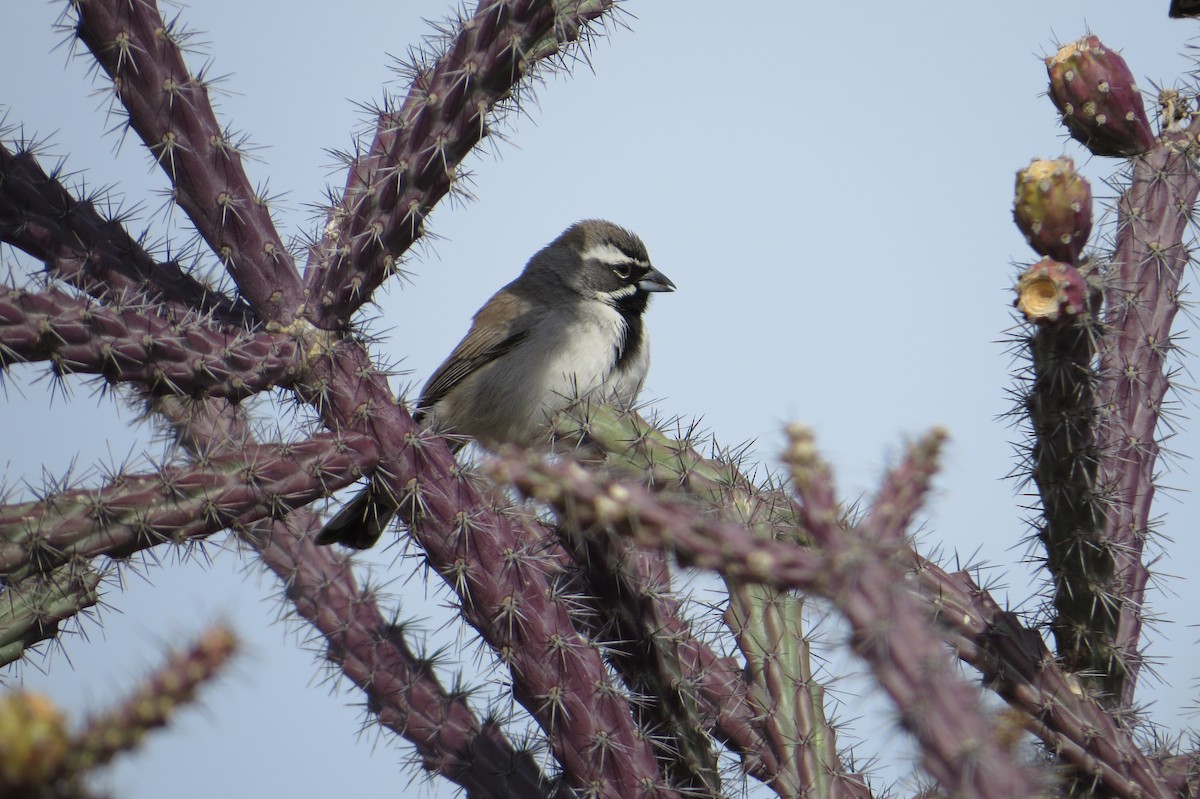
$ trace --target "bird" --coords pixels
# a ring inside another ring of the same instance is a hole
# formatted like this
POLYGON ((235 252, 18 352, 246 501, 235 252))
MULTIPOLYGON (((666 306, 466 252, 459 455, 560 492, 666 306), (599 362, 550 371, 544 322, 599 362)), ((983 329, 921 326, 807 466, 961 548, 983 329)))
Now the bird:
POLYGON ((1200 0, 1172 0, 1169 10, 1169 17, 1175 18, 1200 17, 1200 0))
MULTIPOLYGON (((456 453, 471 438, 490 451, 504 444, 534 447, 547 442, 550 419, 579 398, 632 405, 641 390, 650 366, 650 349, 643 318, 652 293, 675 291, 674 283, 652 265, 646 248, 639 236, 607 220, 587 219, 570 226, 529 260, 520 275, 493 295, 474 315, 470 330, 426 383, 415 405, 413 419, 430 431, 453 435, 451 446, 456 453)), ((372 480, 324 526, 315 540, 318 545, 337 543, 356 549, 370 548, 380 537, 396 512, 396 501, 372 480)))

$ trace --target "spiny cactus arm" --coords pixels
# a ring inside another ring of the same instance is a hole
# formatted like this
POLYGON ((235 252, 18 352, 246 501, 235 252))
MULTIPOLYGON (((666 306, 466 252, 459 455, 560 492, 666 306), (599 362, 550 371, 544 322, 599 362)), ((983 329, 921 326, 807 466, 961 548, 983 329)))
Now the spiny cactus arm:
POLYGON ((510 100, 535 65, 583 36, 589 24, 614 8, 615 0, 562 1, 557 0, 480 0, 473 15, 460 21, 433 65, 414 65, 411 86, 400 106, 381 108, 374 137, 364 151, 351 159, 343 196, 330 213, 323 239, 312 251, 306 282, 310 295, 308 315, 320 328, 344 328, 357 308, 369 300, 376 287, 395 272, 400 258, 423 233, 425 217, 452 188, 461 161, 487 135, 487 120, 502 102, 510 100))
POLYGON ((81 797, 89 795, 80 780, 97 767, 107 763, 118 753, 135 749, 150 730, 163 726, 180 707, 192 702, 200 685, 211 680, 236 650, 236 640, 229 629, 217 626, 204 633, 188 650, 172 653, 166 663, 136 692, 111 711, 95 717, 78 733, 70 733, 64 714, 45 696, 16 690, 0 697, 0 739, 6 744, 0 748, 0 793, 6 796, 36 796, 81 797))
MULTIPOLYGON (((914 733, 940 757, 927 757, 927 764, 948 790, 974 790, 978 796, 1032 796, 1034 781, 996 741, 973 691, 955 675, 938 638, 926 619, 927 615, 905 592, 898 564, 885 560, 860 533, 852 558, 840 543, 835 553, 822 553, 779 541, 759 538, 742 526, 705 517, 690 505, 665 500, 634 484, 599 478, 574 463, 550 463, 527 456, 509 454, 490 467, 494 477, 551 506, 586 529, 595 528, 600 533, 611 526, 644 546, 669 546, 683 561, 744 580, 755 579, 777 587, 810 589, 829 597, 845 611, 861 636, 881 627, 889 645, 868 648, 861 653, 879 667, 877 673, 914 726, 914 733), (939 708, 917 707, 918 697, 944 696, 950 681, 961 684, 961 703, 937 703, 939 708), (861 564, 876 577, 867 585, 848 572, 861 564), (874 575, 876 565, 889 563, 897 574, 874 575), (897 607, 906 612, 914 621, 897 621, 897 607), (963 750, 963 741, 972 741, 973 751, 963 750), (957 739, 946 730, 966 733, 957 739), (900 628, 900 637, 892 638, 893 631, 900 628)), ((831 491, 816 490, 807 499, 805 521, 837 526, 839 515, 831 491), (828 494, 828 504, 815 501, 828 494)), ((888 549, 894 552, 903 546, 897 542, 888 549)))
MULTIPOLYGON (((1052 161, 1036 160, 1016 174, 1015 220, 1033 250, 1046 257, 1024 271, 1016 284, 1016 305, 1030 326, 1025 341, 1030 362, 1024 374, 1019 413, 1028 415, 1031 430, 1024 468, 1037 484, 1042 514, 1037 526, 1038 538, 1045 548, 1045 564, 1052 580, 1052 614, 1050 624, 1061 665, 1112 705, 1120 701, 1125 669, 1110 666, 1117 619, 1114 551, 1104 532, 1105 497, 1097 484, 1099 453, 1097 445, 1096 356, 1103 297, 1097 272, 1081 255, 1092 225, 1092 191, 1068 157, 1052 161)), ((1074 76, 1071 88, 1081 91, 1085 78, 1074 76)))
MULTIPOLYGON (((825 689, 814 679, 811 650, 804 634, 802 597, 759 583, 726 580, 730 601, 724 617, 746 660, 745 676, 735 682, 752 717, 756 736, 763 737, 765 746, 738 750, 745 756, 756 751, 770 767, 765 780, 783 797, 805 792, 813 796, 870 796, 865 780, 844 767, 837 745, 837 734, 825 718, 825 689)), ((703 458, 689 445, 690 434, 675 440, 631 411, 581 402, 554 419, 555 435, 565 443, 603 451, 608 463, 638 476, 665 490, 677 484, 705 503, 708 509, 736 523, 751 527, 761 537, 798 541, 790 497, 775 488, 763 490, 740 472, 734 456, 727 452, 720 458, 703 458)))
POLYGON ((165 725, 180 707, 193 702, 197 690, 205 683, 211 681, 237 650, 237 641, 231 629, 216 625, 202 634, 188 649, 172 652, 166 663, 135 692, 113 709, 91 718, 73 740, 65 766, 65 776, 88 771, 111 761, 117 754, 134 749, 142 743, 146 732, 165 725))
POLYGON ((536 501, 548 504, 583 529, 615 527, 641 547, 671 549, 684 565, 711 570, 746 582, 759 582, 779 588, 809 588, 820 580, 823 564, 821 557, 793 544, 757 537, 743 526, 710 517, 692 504, 665 500, 642 486, 613 478, 599 478, 575 462, 549 463, 535 453, 508 450, 496 461, 488 465, 487 472, 500 483, 510 485, 536 501))
POLYGON ((265 198, 254 189, 243 167, 239 146, 221 126, 212 107, 204 77, 188 70, 181 46, 182 32, 162 17, 154 0, 79 0, 71 5, 76 18, 75 33, 112 81, 114 94, 129 114, 129 122, 172 183, 172 199, 179 204, 206 243, 220 259, 261 320, 289 324, 303 303, 299 271, 275 228, 265 198))
POLYGON ((1104 532, 1105 499, 1097 484, 1098 467, 1095 354, 1099 335, 1100 293, 1082 269, 1046 258, 1029 268, 1017 282, 1018 306, 1033 327, 1027 338, 1030 363, 1022 405, 1033 433, 1027 456, 1029 472, 1037 485, 1042 511, 1037 535, 1046 550, 1046 567, 1051 576, 1053 615, 1049 622, 1064 669, 1077 675, 1105 701, 1115 704, 1120 698, 1125 669, 1112 670, 1113 642, 1117 627, 1117 604, 1114 595, 1115 552, 1104 532))
POLYGON ((136 382, 152 395, 169 394, 222 397, 236 401, 277 386, 287 386, 297 377, 302 367, 297 340, 285 335, 216 327, 210 317, 189 316, 170 321, 156 314, 161 306, 147 306, 118 297, 103 305, 53 288, 38 292, 0 287, 0 371, 15 363, 49 361, 57 376, 78 373, 99 375, 111 383, 136 382))
POLYGON ((673 794, 662 782, 649 739, 634 724, 628 703, 612 683, 597 644, 581 634, 571 617, 571 599, 555 589, 565 572, 554 541, 541 529, 489 502, 455 460, 443 440, 421 429, 392 397, 385 379, 373 370, 366 351, 354 341, 341 340, 333 356, 313 364, 305 393, 323 412, 328 426, 357 430, 371 437, 390 456, 374 471, 377 482, 392 492, 400 520, 424 553, 430 566, 459 595, 462 617, 479 632, 512 673, 514 695, 549 735, 552 750, 572 787, 588 786, 597 796, 630 797, 673 794))
POLYGON ((567 445, 602 450, 609 463, 639 477, 650 487, 656 489, 678 487, 701 500, 711 510, 731 522, 753 528, 762 537, 803 542, 803 530, 797 531, 794 498, 777 486, 761 487, 741 472, 736 454, 727 452, 707 458, 692 447, 693 430, 675 438, 663 430, 660 422, 643 418, 637 411, 583 401, 556 416, 552 421, 555 436, 567 445))
MULTIPOLYGON (((1097 774, 1115 794, 1163 797, 1161 778, 1130 736, 1057 665, 1038 632, 1023 625, 1012 612, 1006 611, 966 571, 951 574, 911 549, 904 555, 917 581, 910 586, 921 593, 947 629, 959 657, 985 675, 986 685, 1032 718, 1030 730, 1084 772, 1097 774), (1112 743, 1112 747, 1096 748, 1099 738, 1112 743)), ((793 526, 801 511, 792 498, 773 488, 761 489, 739 472, 736 462, 707 460, 682 440, 675 440, 635 413, 625 413, 595 406, 587 412, 560 416, 555 423, 565 437, 578 436, 586 429, 586 438, 610 453, 628 453, 628 460, 651 473, 657 483, 680 486, 702 497, 716 497, 714 507, 722 507, 723 486, 736 486, 748 496, 733 495, 730 506, 762 509, 750 519, 770 518, 777 527, 790 518, 793 526)))
POLYGON ((733 633, 746 662, 746 701, 765 740, 764 754, 777 763, 767 783, 782 797, 798 796, 867 799, 873 795, 864 777, 847 768, 838 749, 836 731, 825 714, 826 688, 816 679, 812 665, 813 655, 805 630, 802 598, 793 593, 762 584, 727 580, 730 598, 723 620, 733 633))
POLYGON ((1167 779, 1170 787, 1176 796, 1195 796, 1200 788, 1200 751, 1193 750, 1182 754, 1168 756, 1159 760, 1159 765, 1167 779))
MULTIPOLYGON (((1087 779, 1103 782, 1106 791, 1126 799, 1167 799, 1175 795, 1157 764, 1146 756, 1127 729, 1084 688, 1076 676, 1067 673, 1059 666, 1039 632, 1025 627, 1013 613, 1003 609, 963 571, 938 577, 939 592, 927 597, 938 611, 938 618, 952 630, 950 641, 960 659, 976 668, 984 678, 984 684, 1016 709, 1028 715, 1025 727, 1087 779)), ((923 576, 922 589, 928 591, 933 582, 923 576)))
POLYGON ((530 752, 514 748, 497 725, 479 721, 462 694, 451 694, 441 685, 428 660, 418 657, 405 639, 403 627, 386 622, 373 592, 357 585, 350 558, 327 547, 316 547, 311 540, 322 522, 307 508, 293 512, 285 521, 261 522, 241 536, 257 550, 264 564, 277 575, 297 614, 312 624, 328 641, 327 657, 367 696, 367 708, 378 717, 379 723, 414 744, 423 766, 465 788, 468 796, 489 799, 556 796, 556 787, 544 775, 530 752))
POLYGON ((118 214, 107 217, 97 209, 95 198, 76 199, 61 183, 56 172, 43 171, 32 144, 13 150, 0 140, 0 239, 42 261, 50 275, 102 300, 123 297, 160 305, 163 316, 180 317, 194 313, 210 315, 226 325, 247 329, 254 322, 250 309, 184 272, 177 262, 157 262, 127 233, 118 214))
POLYGON ((98 588, 102 575, 81 558, 67 563, 43 575, 35 575, 13 583, 6 583, 0 591, 0 667, 19 659, 24 655, 27 649, 42 641, 59 636, 61 622, 88 610, 99 602, 98 588))
MULTIPOLYGON (((266 567, 281 579, 283 590, 299 617, 311 624, 328 641, 327 657, 366 694, 368 710, 377 715, 380 723, 415 745, 424 766, 452 780, 480 799, 506 799, 513 796, 559 797, 528 753, 514 748, 496 725, 478 721, 462 693, 451 694, 442 687, 428 659, 417 658, 408 644, 402 626, 385 621, 376 592, 358 585, 349 557, 331 548, 314 546, 312 539, 322 522, 309 505, 294 510, 283 520, 262 520, 237 530, 240 539, 255 550, 266 567)), ((213 400, 195 401, 166 397, 154 400, 152 409, 172 426, 181 445, 195 455, 209 458, 237 453, 252 435, 249 418, 237 407, 213 400)))
POLYGON ((923 765, 949 795, 1024 797, 1036 795, 1043 780, 1011 745, 1003 741, 979 700, 978 691, 958 676, 926 609, 909 590, 902 562, 908 525, 930 488, 944 434, 937 430, 910 446, 904 460, 889 472, 872 505, 873 511, 861 525, 842 525, 830 469, 818 456, 810 430, 796 426, 789 429, 789 446, 785 455, 800 499, 802 523, 823 558, 827 574, 813 587, 832 601, 849 622, 854 651, 865 659, 900 713, 900 722, 921 745, 923 765))
POLYGON ((1109 414, 1100 430, 1100 486, 1108 500, 1107 531, 1116 564, 1114 599, 1118 604, 1119 622, 1113 644, 1115 665, 1127 673, 1121 698, 1122 706, 1131 707, 1140 662, 1139 646, 1145 590, 1149 574, 1142 557, 1150 529, 1155 470, 1160 448, 1156 432, 1169 382, 1168 355, 1174 349, 1170 328, 1180 305, 1180 284, 1190 259, 1184 236, 1193 221, 1200 180, 1196 165, 1196 137, 1200 130, 1200 117, 1193 117, 1186 129, 1165 131, 1149 152, 1134 161, 1129 189, 1118 199, 1118 226, 1105 334, 1100 346, 1100 383, 1096 389, 1100 407, 1109 414))
POLYGON ((908 533, 930 490, 932 481, 938 470, 940 453, 949 434, 942 428, 936 426, 929 433, 909 445, 904 459, 886 475, 879 490, 870 505, 870 512, 865 521, 852 527, 861 527, 864 534, 874 541, 887 543, 898 546, 901 552, 907 549, 908 533))
POLYGON ((17 580, 48 571, 74 557, 124 557, 168 541, 180 542, 269 517, 278 518, 353 482, 377 463, 379 448, 372 438, 357 434, 324 433, 295 444, 268 445, 245 442, 240 450, 182 467, 169 467, 148 475, 117 475, 109 484, 95 489, 54 491, 41 501, 0 505, 0 575, 6 580, 17 580))
MULTIPOLYGON (((659 760, 672 776, 672 783, 697 796, 720 796, 721 784, 716 754, 709 737, 714 705, 700 696, 705 680, 694 659, 695 636, 680 618, 680 605, 673 594, 669 565, 661 552, 636 548, 619 539, 588 536, 564 519, 558 526, 561 540, 580 570, 579 602, 590 604, 596 625, 588 632, 593 639, 609 641, 606 656, 633 694, 642 697, 631 706, 640 727, 656 730, 659 760)), ((728 704, 742 699, 736 696, 739 679, 729 686, 722 701, 728 704)))
MULTIPOLYGON (((612 641, 607 657, 635 693, 647 682, 658 682, 660 702, 666 690, 687 695, 665 701, 683 701, 687 713, 698 719, 707 732, 742 757, 746 772, 772 786, 781 780, 779 760, 763 738, 755 706, 750 703, 740 665, 732 658, 716 654, 679 615, 679 603, 671 593, 668 565, 657 551, 631 548, 624 542, 561 533, 570 548, 582 543, 584 549, 572 555, 585 587, 576 601, 590 605, 594 612, 582 614, 581 623, 596 622, 586 628, 592 639, 612 641), (621 552, 614 562, 610 553, 621 552)), ((634 712, 645 711, 640 701, 634 712)))

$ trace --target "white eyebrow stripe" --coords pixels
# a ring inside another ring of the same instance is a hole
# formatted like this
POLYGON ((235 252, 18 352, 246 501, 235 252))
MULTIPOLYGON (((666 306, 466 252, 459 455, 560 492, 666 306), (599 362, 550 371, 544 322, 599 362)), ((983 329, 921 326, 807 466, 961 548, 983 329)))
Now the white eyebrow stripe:
POLYGON ((609 242, 591 246, 584 250, 581 256, 583 260, 595 260, 613 266, 617 266, 631 263, 646 267, 651 266, 648 262, 631 257, 609 242))
POLYGON ((595 292, 595 297, 600 300, 608 302, 618 300, 632 295, 637 292, 638 288, 636 285, 626 285, 612 291, 605 292, 599 291, 595 292))

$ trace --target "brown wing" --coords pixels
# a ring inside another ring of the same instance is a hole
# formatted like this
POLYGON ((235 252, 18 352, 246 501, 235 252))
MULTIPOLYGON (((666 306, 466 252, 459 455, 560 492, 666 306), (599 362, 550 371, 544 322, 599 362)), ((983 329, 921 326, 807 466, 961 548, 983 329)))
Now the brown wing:
POLYGON ((418 411, 430 408, 468 376, 512 349, 530 334, 529 302, 506 290, 501 290, 488 301, 474 317, 472 326, 465 337, 429 379, 417 404, 418 411))

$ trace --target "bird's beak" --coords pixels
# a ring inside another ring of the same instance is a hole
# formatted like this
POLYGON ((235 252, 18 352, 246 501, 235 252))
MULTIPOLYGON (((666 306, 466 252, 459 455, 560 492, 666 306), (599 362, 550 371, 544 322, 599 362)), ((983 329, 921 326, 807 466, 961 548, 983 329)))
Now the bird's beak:
POLYGON ((640 279, 638 285, 639 289, 648 292, 670 292, 675 290, 675 284, 662 273, 655 268, 651 267, 649 271, 640 279))

